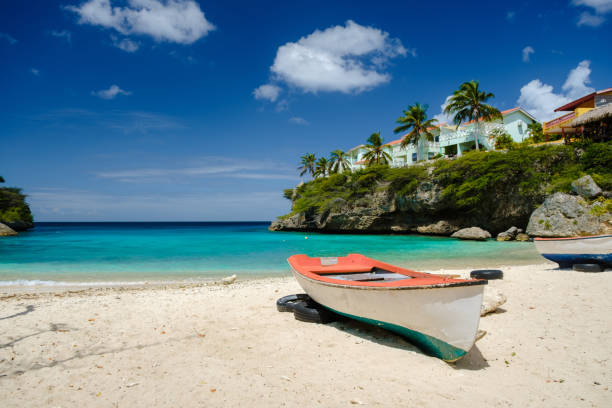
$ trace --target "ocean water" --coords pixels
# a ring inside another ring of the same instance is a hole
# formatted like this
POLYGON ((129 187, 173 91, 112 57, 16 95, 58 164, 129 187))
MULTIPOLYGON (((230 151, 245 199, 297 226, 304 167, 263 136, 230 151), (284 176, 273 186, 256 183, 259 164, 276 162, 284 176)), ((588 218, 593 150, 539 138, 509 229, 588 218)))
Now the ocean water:
POLYGON ((532 243, 486 241, 482 242, 464 241, 448 238, 408 235, 345 235, 286 232, 269 232, 265 222, 215 223, 37 223, 35 228, 18 236, 0 239, 0 285, 15 284, 44 284, 171 281, 198 281, 236 274, 241 277, 290 275, 286 259, 293 254, 303 253, 312 256, 341 256, 350 253, 360 253, 383 261, 413 269, 453 269, 489 267, 512 264, 530 264, 543 262, 532 243))

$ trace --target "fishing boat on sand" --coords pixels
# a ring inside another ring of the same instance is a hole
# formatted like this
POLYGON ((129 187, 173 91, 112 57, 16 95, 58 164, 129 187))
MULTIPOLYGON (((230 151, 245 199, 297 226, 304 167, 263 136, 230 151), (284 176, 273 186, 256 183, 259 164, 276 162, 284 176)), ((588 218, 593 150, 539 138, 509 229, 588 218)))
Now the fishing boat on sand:
POLYGON ((559 268, 570 268, 576 264, 598 264, 604 266, 612 266, 612 235, 599 235, 597 236, 571 237, 569 238, 535 238, 534 243, 537 249, 543 257, 559 264, 559 268))
POLYGON ((318 303, 336 313, 393 331, 403 336, 428 353, 449 362, 461 359, 472 347, 477 336, 485 280, 469 279, 456 279, 450 276, 422 273, 387 264, 358 254, 351 254, 345 257, 313 258, 303 255, 293 255, 288 260, 297 281, 308 295, 318 303))

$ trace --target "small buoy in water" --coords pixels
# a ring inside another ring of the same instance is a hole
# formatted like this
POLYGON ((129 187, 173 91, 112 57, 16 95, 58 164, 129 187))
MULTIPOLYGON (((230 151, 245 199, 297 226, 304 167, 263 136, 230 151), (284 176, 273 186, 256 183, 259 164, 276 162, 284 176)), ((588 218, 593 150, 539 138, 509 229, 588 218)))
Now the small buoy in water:
POLYGON ((304 239, 308 239, 307 235, 305 238, 304 236, 304 239))

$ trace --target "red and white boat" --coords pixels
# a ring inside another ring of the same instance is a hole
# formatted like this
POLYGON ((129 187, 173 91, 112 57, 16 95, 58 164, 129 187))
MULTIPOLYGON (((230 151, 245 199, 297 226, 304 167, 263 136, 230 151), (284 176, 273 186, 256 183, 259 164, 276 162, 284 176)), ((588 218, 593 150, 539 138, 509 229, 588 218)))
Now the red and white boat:
POLYGON ((336 313, 393 331, 405 337, 428 353, 446 361, 455 361, 465 355, 473 346, 478 329, 485 280, 457 279, 443 275, 436 275, 413 271, 388 264, 357 254, 351 254, 344 257, 322 258, 312 258, 305 255, 293 255, 288 260, 297 281, 307 294, 318 303, 336 313))

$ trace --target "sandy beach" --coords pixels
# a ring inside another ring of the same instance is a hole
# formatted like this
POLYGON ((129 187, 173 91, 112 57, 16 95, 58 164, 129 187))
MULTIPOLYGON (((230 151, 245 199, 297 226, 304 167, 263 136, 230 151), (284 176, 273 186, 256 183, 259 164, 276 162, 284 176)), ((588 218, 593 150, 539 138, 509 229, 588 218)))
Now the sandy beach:
POLYGON ((111 288, 0 289, 0 399, 2 407, 193 407, 276 406, 333 407, 364 405, 372 406, 467 407, 483 406, 609 407, 612 403, 612 272, 590 274, 556 269, 552 264, 504 267, 505 280, 489 282, 509 298, 502 310, 482 318, 479 327, 487 332, 466 357, 452 365, 424 354, 394 334, 351 321, 322 325, 299 322, 289 313, 278 313, 274 304, 277 297, 302 291, 292 277, 241 280, 231 285, 214 284, 111 288))

